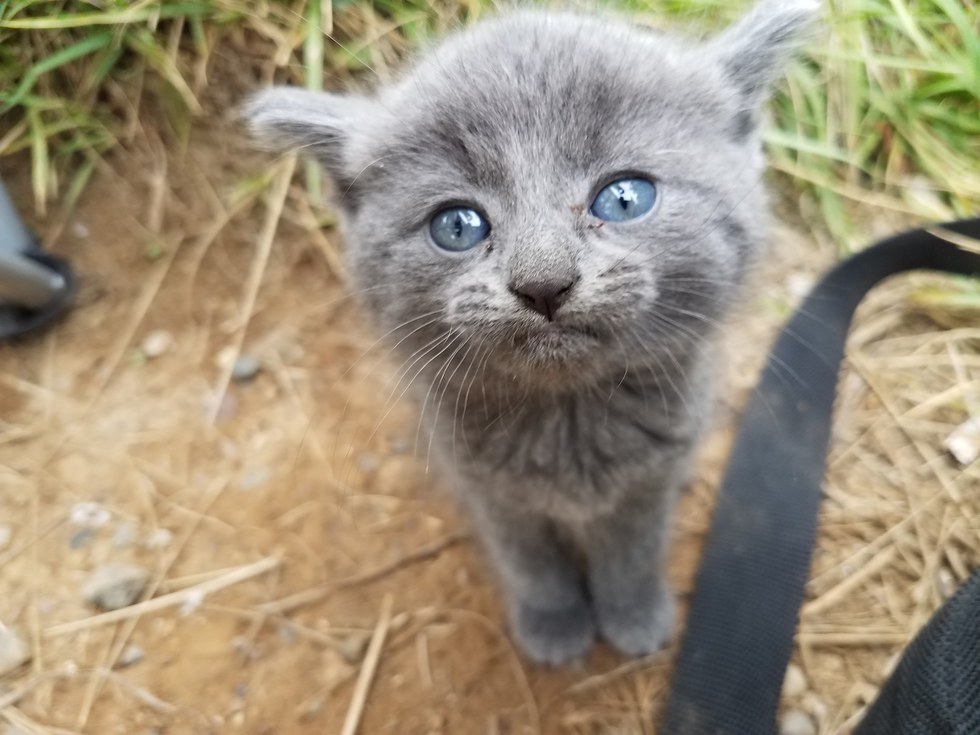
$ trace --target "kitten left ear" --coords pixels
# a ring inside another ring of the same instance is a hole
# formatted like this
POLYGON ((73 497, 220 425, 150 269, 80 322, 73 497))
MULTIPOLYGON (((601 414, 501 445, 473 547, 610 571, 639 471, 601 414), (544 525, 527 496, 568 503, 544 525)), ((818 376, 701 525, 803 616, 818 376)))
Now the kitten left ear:
POLYGON ((709 50, 721 64, 725 74, 738 91, 743 100, 743 109, 754 111, 762 105, 771 87, 780 78, 786 63, 814 26, 821 4, 820 0, 760 0, 750 12, 709 43, 709 50))
POLYGON ((274 87, 257 93, 246 102, 240 111, 252 135, 268 148, 277 151, 296 150, 318 161, 336 182, 344 182, 350 169, 349 150, 350 136, 364 116, 370 114, 371 101, 357 95, 314 92, 295 87, 274 87))

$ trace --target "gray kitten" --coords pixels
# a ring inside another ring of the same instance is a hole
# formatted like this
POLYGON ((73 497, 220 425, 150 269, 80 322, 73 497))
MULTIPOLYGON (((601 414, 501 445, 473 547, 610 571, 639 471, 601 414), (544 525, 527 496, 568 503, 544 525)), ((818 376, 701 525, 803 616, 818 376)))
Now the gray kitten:
POLYGON ((453 35, 417 63, 402 79, 367 96, 314 93, 286 87, 260 92, 247 106, 252 131, 277 148, 300 148, 320 161, 333 179, 354 287, 412 372, 434 447, 490 554, 508 595, 512 633, 532 658, 553 665, 583 656, 599 634, 627 655, 658 650, 673 632, 673 599, 661 573, 669 516, 710 407, 716 333, 765 234, 765 197, 759 183, 764 164, 758 132, 759 109, 798 37, 817 9, 815 0, 765 0, 731 29, 704 43, 685 42, 615 20, 545 12, 514 12, 453 35))

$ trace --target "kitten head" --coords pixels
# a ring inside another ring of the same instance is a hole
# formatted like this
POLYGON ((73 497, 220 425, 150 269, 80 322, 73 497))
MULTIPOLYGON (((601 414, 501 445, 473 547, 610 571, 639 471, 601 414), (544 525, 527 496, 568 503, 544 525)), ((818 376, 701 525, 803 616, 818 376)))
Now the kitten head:
POLYGON ((763 163, 757 130, 760 109, 792 46, 817 9, 816 0, 765 0, 731 29, 704 43, 688 43, 619 21, 540 12, 519 12, 481 23, 446 40, 398 81, 368 97, 276 88, 255 95, 246 109, 254 133, 278 148, 299 148, 318 159, 333 179, 354 282, 386 331, 400 326, 412 349, 433 339, 445 355, 465 355, 520 381, 557 387, 579 386, 645 362, 652 366, 694 348, 723 313, 762 237, 764 199, 759 183, 763 163))

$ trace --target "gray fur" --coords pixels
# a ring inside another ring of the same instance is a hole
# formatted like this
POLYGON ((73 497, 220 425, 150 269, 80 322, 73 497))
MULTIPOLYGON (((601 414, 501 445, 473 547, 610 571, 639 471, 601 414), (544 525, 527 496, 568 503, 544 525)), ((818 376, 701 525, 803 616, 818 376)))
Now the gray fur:
POLYGON ((711 406, 716 333, 765 235, 765 204, 757 114, 792 45, 817 8, 813 0, 767 0, 729 31, 704 43, 685 42, 613 19, 544 12, 513 12, 450 37, 393 84, 368 97, 272 88, 255 96, 246 109, 254 133, 276 148, 307 148, 332 175, 355 289, 405 362, 438 456, 467 508, 508 593, 512 630, 530 657, 556 665, 587 653, 597 633, 628 655, 656 651, 673 632, 673 600, 661 574, 670 513, 711 406), (597 189, 623 173, 640 173, 658 182, 659 199, 653 212, 631 223, 602 223, 587 211, 597 189), (478 207, 493 227, 486 243, 461 255, 440 251, 430 241, 428 221, 439 209, 459 202, 478 207), (542 278, 574 283, 553 322, 527 307, 510 289, 542 278))

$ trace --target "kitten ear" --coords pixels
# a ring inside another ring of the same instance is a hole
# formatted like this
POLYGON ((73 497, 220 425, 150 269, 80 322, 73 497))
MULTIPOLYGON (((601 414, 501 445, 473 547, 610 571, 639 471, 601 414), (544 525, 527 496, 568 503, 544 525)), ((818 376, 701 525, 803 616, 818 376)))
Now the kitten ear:
POLYGON ((343 183, 349 176, 348 147, 351 133, 368 112, 371 103, 363 97, 310 91, 295 87, 273 87, 254 94, 243 106, 241 112, 252 135, 269 149, 281 152, 295 150, 317 160, 337 183, 343 183))
POLYGON ((763 103, 771 87, 782 74, 785 64, 814 27, 821 4, 820 0, 761 0, 742 18, 710 42, 710 48, 721 63, 727 77, 736 88, 743 99, 743 109, 754 111, 763 103))

